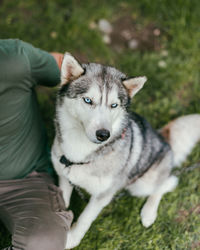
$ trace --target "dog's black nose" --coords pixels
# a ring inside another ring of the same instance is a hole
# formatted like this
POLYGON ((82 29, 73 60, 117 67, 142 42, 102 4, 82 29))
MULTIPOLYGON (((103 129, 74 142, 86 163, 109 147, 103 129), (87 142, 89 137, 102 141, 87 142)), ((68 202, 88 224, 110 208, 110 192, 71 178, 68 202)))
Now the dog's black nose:
POLYGON ((110 136, 110 131, 109 131, 105 129, 99 129, 101 130, 97 130, 96 133, 96 138, 100 141, 106 141, 110 136))

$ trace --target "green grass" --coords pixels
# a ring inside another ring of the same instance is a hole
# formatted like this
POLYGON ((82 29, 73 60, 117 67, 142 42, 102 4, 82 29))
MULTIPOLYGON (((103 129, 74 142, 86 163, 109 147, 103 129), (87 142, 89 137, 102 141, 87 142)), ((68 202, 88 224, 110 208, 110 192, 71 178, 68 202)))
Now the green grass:
MULTIPOLYGON (((200 75, 199 71, 200 59, 200 2, 196 0, 134 0, 86 1, 77 0, 73 1, 59 0, 18 0, 12 1, 0 0, 0 38, 19 38, 48 51, 69 51, 83 61, 94 61, 112 65, 118 68, 129 75, 144 75, 148 76, 148 82, 144 88, 135 98, 132 103, 131 109, 145 116, 155 128, 159 128, 173 118, 184 114, 195 113, 200 113, 200 75), (105 18, 114 23, 120 18, 127 16, 132 19, 134 28, 142 35, 148 25, 155 27, 161 31, 160 36, 154 38, 159 45, 158 48, 148 47, 152 40, 150 36, 146 42, 147 46, 133 51, 124 46, 121 50, 117 50, 112 46, 107 45, 102 42, 102 35, 97 29, 91 30, 88 25, 92 22, 96 22, 101 18, 105 18), (160 61, 165 61, 165 67, 159 67, 160 61)), ((199 216, 200 210, 200 169, 181 173, 179 185, 175 191, 164 196, 160 205, 157 219, 154 225, 148 229, 142 227, 139 214, 145 199, 134 198, 126 195, 114 201, 104 209, 92 226, 77 249, 119 250, 126 249, 136 250, 151 249, 200 249, 200 220, 199 216)), ((51 143, 53 136, 53 121, 55 90, 50 90, 43 88, 38 88, 38 95, 51 143)), ((10 237, 4 226, 0 223, 0 248, 8 246, 10 242, 10 237)), ((186 167, 200 160, 199 143, 183 167, 186 167)), ((76 194, 73 194, 73 207, 76 217, 85 205, 76 194)))

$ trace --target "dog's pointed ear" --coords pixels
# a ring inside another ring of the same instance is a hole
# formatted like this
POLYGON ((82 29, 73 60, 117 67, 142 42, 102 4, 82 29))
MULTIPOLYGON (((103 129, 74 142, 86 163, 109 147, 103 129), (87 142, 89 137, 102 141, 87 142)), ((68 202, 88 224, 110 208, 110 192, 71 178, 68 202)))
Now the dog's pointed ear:
POLYGON ((70 81, 77 79, 78 77, 84 73, 84 70, 76 59, 69 53, 65 53, 63 59, 61 67, 61 86, 64 85, 70 81))
POLYGON ((125 86, 128 91, 128 93, 131 98, 142 88, 144 84, 147 81, 147 77, 145 76, 140 76, 142 77, 137 77, 128 79, 123 81, 124 86, 125 86))

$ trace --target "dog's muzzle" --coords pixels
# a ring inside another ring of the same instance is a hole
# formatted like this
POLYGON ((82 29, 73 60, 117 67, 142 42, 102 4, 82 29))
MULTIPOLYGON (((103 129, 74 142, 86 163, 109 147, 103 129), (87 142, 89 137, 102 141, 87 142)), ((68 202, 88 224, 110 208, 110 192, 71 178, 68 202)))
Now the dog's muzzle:
POLYGON ((105 129, 101 129, 96 131, 96 136, 97 140, 101 141, 102 142, 107 140, 110 136, 110 131, 105 129))

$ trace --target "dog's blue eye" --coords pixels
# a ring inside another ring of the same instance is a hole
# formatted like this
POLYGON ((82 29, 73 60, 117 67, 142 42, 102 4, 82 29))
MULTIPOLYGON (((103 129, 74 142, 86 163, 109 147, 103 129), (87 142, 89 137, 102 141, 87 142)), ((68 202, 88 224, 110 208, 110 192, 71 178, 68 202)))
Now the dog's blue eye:
POLYGON ((92 100, 90 98, 86 97, 87 98, 83 98, 84 102, 88 104, 92 105, 92 100))
POLYGON ((117 103, 113 103, 112 105, 111 103, 111 108, 115 108, 119 105, 117 103))

